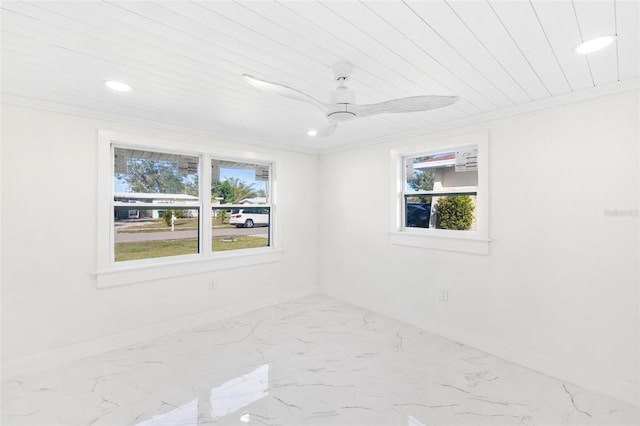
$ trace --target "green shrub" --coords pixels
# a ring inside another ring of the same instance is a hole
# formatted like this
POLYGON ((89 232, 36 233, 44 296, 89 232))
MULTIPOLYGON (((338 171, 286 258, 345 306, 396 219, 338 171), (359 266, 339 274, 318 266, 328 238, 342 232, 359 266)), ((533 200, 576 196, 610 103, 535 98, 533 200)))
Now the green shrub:
POLYGON ((172 212, 176 219, 185 218, 186 216, 187 211, 183 210, 165 210, 167 211, 163 211, 162 216, 167 226, 171 226, 171 225, 172 212))
POLYGON ((475 208, 472 201, 471 197, 466 194, 461 196, 450 196, 439 198, 437 205, 437 228, 453 230, 470 230, 473 220, 473 213, 475 208))

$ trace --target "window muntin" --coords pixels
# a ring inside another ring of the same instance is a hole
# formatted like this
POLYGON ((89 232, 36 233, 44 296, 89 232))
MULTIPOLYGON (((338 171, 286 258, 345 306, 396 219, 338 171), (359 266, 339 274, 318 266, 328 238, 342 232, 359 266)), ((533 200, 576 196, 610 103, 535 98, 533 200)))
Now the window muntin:
POLYGON ((444 150, 410 155, 402 157, 403 170, 402 203, 402 228, 407 229, 420 228, 434 230, 465 231, 477 231, 478 160, 478 147, 473 145, 444 150))

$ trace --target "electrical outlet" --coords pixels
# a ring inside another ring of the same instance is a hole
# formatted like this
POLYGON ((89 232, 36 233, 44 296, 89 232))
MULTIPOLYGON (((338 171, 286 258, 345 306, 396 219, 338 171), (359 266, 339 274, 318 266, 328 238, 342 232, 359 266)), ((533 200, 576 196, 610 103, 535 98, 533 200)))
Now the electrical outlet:
POLYGON ((448 301, 448 290, 444 289, 441 289, 440 292, 439 297, 441 301, 448 301))
POLYGON ((217 284, 215 280, 210 280, 209 283, 209 287, 208 285, 209 291, 213 291, 217 290, 217 284))

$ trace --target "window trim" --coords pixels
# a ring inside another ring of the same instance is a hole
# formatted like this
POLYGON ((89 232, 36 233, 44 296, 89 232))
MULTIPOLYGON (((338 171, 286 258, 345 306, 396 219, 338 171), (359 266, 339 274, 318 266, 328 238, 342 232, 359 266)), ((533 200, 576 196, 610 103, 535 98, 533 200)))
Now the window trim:
POLYGON ((427 141, 416 146, 395 149, 391 151, 391 196, 390 227, 389 236, 391 244, 477 254, 489 254, 489 248, 489 156, 488 131, 461 135, 449 138, 427 141), (478 180, 476 210, 477 231, 461 231, 426 228, 403 227, 404 201, 404 196, 406 192, 404 186, 404 157, 439 153, 447 151, 454 151, 460 147, 478 146, 478 180))
POLYGON ((216 147, 215 149, 201 145, 121 133, 105 130, 98 130, 97 196, 97 264, 95 274, 99 288, 225 269, 254 265, 282 260, 283 252, 279 247, 280 235, 279 218, 276 200, 276 160, 271 157, 253 152, 216 147), (176 256, 146 259, 128 262, 114 262, 113 255, 114 200, 113 165, 113 146, 180 153, 199 157, 199 204, 196 208, 201 209, 199 214, 201 243, 199 253, 176 256), (216 159, 270 165, 269 196, 269 206, 271 210, 270 239, 271 247, 235 250, 231 252, 214 252, 210 250, 203 250, 206 241, 211 241, 212 231, 206 219, 211 217, 212 208, 211 197, 205 196, 210 192, 211 172, 211 158, 216 159))

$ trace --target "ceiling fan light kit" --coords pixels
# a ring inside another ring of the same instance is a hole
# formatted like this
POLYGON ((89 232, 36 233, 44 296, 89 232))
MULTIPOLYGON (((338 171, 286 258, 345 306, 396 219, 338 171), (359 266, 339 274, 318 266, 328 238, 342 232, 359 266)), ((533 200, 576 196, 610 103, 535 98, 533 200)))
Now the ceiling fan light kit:
POLYGON ((460 99, 456 96, 440 96, 426 95, 401 98, 373 104, 357 105, 355 93, 346 87, 346 83, 355 67, 350 63, 341 61, 331 67, 333 78, 337 85, 336 89, 329 93, 329 103, 324 103, 301 91, 282 84, 262 80, 247 74, 243 74, 243 79, 255 87, 265 91, 296 100, 312 104, 321 110, 327 118, 329 124, 321 129, 308 132, 309 136, 328 136, 334 132, 337 123, 373 115, 388 113, 401 113, 426 111, 451 105, 460 99))

